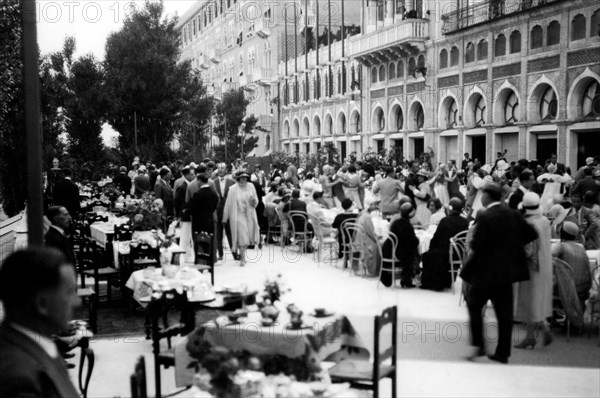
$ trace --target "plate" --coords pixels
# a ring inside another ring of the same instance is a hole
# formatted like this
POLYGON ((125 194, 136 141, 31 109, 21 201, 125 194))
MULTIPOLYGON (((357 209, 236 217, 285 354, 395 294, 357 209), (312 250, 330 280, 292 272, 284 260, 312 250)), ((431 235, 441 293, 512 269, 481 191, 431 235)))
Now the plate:
POLYGON ((333 312, 328 312, 321 314, 317 314, 314 312, 313 312, 309 314, 309 315, 316 318, 324 318, 333 316, 336 314, 333 312))

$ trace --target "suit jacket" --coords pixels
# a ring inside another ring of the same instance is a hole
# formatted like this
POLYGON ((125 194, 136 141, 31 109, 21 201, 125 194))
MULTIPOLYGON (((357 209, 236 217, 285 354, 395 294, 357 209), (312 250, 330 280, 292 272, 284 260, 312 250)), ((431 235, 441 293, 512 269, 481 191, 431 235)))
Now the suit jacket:
POLYGON ((508 203, 508 207, 515 210, 518 210, 518 206, 522 201, 525 193, 520 187, 518 188, 517 188, 515 192, 514 192, 510 195, 508 203))
POLYGON ((373 190, 374 194, 380 193, 381 199, 381 213, 397 213, 399 210, 398 192, 399 193, 403 192, 401 185, 399 181, 395 179, 386 177, 377 184, 373 190))
POLYGON ((127 195, 130 194, 132 182, 130 178, 128 177, 126 173, 120 173, 113 179, 113 183, 118 187, 119 191, 124 192, 126 196, 127 195))
POLYGON ((230 187, 234 185, 235 181, 230 178, 225 177, 225 188, 224 192, 221 192, 221 188, 219 179, 218 177, 212 180, 217 194, 219 198, 219 203, 217 209, 217 220, 222 223, 224 207, 230 187))
MULTIPOLYGON (((307 207, 306 202, 299 199, 292 198, 283 208, 283 213, 287 213, 290 211, 300 211, 307 212, 307 207)), ((293 219, 295 228, 298 232, 304 229, 304 223, 302 219, 298 217, 293 219)))
POLYGON ((472 284, 484 287, 506 286, 516 282, 530 279, 524 246, 537 238, 537 232, 524 218, 519 212, 501 205, 494 205, 477 217, 471 245, 471 254, 464 266, 460 275, 462 279, 472 284))
POLYGON ((195 232, 201 232, 214 233, 215 224, 213 215, 219 203, 219 198, 215 191, 209 187, 201 187, 194 195, 189 205, 192 221, 192 230, 195 232))
POLYGON ((171 186, 165 181, 161 179, 156 182, 154 188, 155 198, 163 200, 163 215, 169 216, 173 216, 173 209, 174 205, 173 192, 171 186))
POLYGON ((71 398, 80 396, 71 382, 62 358, 53 359, 34 341, 29 337, 16 330, 4 322, 0 327, 0 398, 24 397, 57 398, 71 398))
POLYGON ((467 219, 456 213, 452 213, 441 220, 430 242, 430 250, 436 249, 440 250, 440 253, 444 253, 447 257, 449 253, 449 247, 450 239, 458 233, 467 230, 469 223, 467 219))
POLYGON ((70 214, 74 217, 79 213, 80 209, 79 189, 75 183, 68 179, 64 179, 54 184, 54 204, 57 205, 64 206, 68 210, 70 214))
POLYGON ((152 188, 149 177, 141 173, 141 175, 137 175, 134 179, 135 191, 135 195, 139 197, 143 194, 149 191, 152 188))
MULTIPOLYGON (((419 241, 415 234, 413 225, 410 222, 410 220, 405 220, 401 218, 397 218, 390 226, 390 231, 396 235, 398 239, 398 245, 396 249, 396 255, 401 264, 412 264, 414 260, 414 257, 417 252, 419 241)), ((383 251, 388 258, 391 257, 389 253, 390 252, 389 245, 390 241, 386 240, 384 244, 383 251)))
POLYGON ((62 234, 55 228, 51 226, 48 230, 45 236, 45 245, 51 247, 57 248, 59 250, 65 255, 67 259, 71 264, 75 265, 75 262, 72 243, 69 238, 62 234))
POLYGON ((571 221, 578 225, 579 231, 578 239, 582 242, 587 250, 597 250, 599 247, 599 233, 600 221, 597 215, 590 209, 582 206, 579 212, 574 208, 569 209, 567 216, 564 221, 571 221))
POLYGON ((182 184, 178 184, 175 189, 174 196, 174 208, 175 216, 181 218, 181 221, 191 221, 191 217, 189 212, 189 208, 187 206, 185 202, 185 197, 187 190, 188 182, 183 182, 182 184))
POLYGON ((574 193, 578 194, 583 198, 587 191, 591 191, 597 196, 600 190, 600 186, 597 182, 593 177, 585 177, 577 182, 572 190, 572 194, 574 193))

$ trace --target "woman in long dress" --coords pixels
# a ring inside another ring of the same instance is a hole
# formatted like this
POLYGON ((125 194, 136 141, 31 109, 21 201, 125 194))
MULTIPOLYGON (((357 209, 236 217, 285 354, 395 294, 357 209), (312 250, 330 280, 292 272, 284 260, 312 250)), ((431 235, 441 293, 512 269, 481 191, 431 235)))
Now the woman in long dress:
POLYGON ((417 174, 418 188, 412 187, 411 188, 415 198, 416 204, 416 217, 422 226, 426 228, 430 221, 431 213, 428 207, 428 203, 431 198, 433 193, 430 185, 432 181, 427 181, 427 177, 424 170, 420 170, 417 174))
POLYGON ((378 240, 373 224, 371 212, 377 209, 377 204, 371 203, 359 216, 357 220, 357 224, 362 226, 362 230, 358 230, 355 239, 358 245, 363 248, 363 266, 367 275, 370 276, 378 276, 380 263, 379 259, 378 240))
POLYGON ((556 174, 557 166, 553 164, 548 165, 547 172, 538 176, 537 182, 544 185, 544 189, 541 198, 541 203, 543 214, 547 214, 553 204, 553 199, 555 195, 560 194, 561 186, 563 183, 567 183, 571 181, 571 178, 569 174, 562 175, 556 174))
POLYGON ((360 176, 357 172, 357 168, 353 165, 348 166, 348 171, 345 178, 345 196, 353 200, 355 207, 362 211, 363 206, 359 194, 359 189, 363 184, 360 176))
POLYGON ((437 172, 436 171, 436 176, 433 190, 436 198, 440 200, 443 207, 445 208, 448 206, 450 198, 448 190, 448 184, 447 180, 448 176, 448 171, 445 163, 441 163, 437 172))
POLYGON ((257 217, 255 209, 258 204, 258 197, 254 185, 248 183, 250 176, 246 171, 240 171, 236 177, 238 183, 230 187, 224 208, 223 219, 224 223, 229 222, 231 227, 232 243, 232 252, 240 251, 240 266, 244 266, 246 262, 245 254, 248 246, 257 244, 260 239, 259 229, 257 217))
POLYGON ((515 348, 526 348, 530 346, 534 348, 537 342, 535 335, 535 327, 541 327, 544 333, 543 338, 543 346, 552 343, 552 337, 548 326, 545 320, 552 315, 552 255, 550 223, 542 214, 539 197, 536 193, 528 192, 523 196, 523 205, 526 221, 536 229, 539 238, 525 246, 528 259, 530 279, 519 283, 517 294, 517 300, 515 318, 527 324, 527 334, 523 341, 515 346, 515 348))

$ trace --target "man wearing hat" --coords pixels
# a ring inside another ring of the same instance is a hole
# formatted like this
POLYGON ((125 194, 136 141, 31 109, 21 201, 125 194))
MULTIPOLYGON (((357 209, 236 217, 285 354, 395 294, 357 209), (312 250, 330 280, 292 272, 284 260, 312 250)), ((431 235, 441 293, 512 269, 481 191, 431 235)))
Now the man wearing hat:
POLYGON ((519 205, 522 201, 525 194, 531 191, 535 183, 535 177, 532 171, 527 169, 520 173, 519 178, 520 182, 520 186, 510 196, 508 202, 508 206, 512 209, 517 210, 519 205))
POLYGON ((118 187, 119 191, 126 193, 124 194, 126 195, 130 193, 131 189, 132 182, 130 178, 128 177, 127 173, 127 169, 125 166, 121 166, 119 170, 120 171, 118 175, 113 179, 113 183, 118 187))
POLYGON ((598 165, 598 161, 594 159, 596 158, 591 157, 587 157, 585 160, 585 165, 579 168, 575 174, 574 173, 573 179, 576 183, 577 182, 582 179, 585 178, 584 171, 587 169, 591 169, 593 175, 593 169, 595 169, 598 165))
MULTIPOLYGON (((223 217, 224 207, 230 187, 234 185, 235 181, 227 176, 227 167, 225 163, 221 163, 217 165, 217 177, 211 181, 219 198, 219 203, 216 212, 216 235, 219 260, 223 259, 224 252, 223 245, 223 233, 224 229, 230 249, 232 246, 231 230, 229 225, 223 222, 223 217)), ((233 253, 234 260, 237 260, 238 256, 236 253, 233 253)))
POLYGON ((486 355, 483 330, 483 309, 489 300, 492 301, 498 322, 498 343, 495 354, 488 356, 492 360, 502 363, 507 363, 511 352, 513 317, 513 283, 528 280, 529 276, 527 260, 524 248, 526 244, 536 239, 537 234, 534 228, 526 222, 522 215, 516 211, 503 206, 501 202, 503 195, 502 187, 495 183, 488 183, 482 189, 482 205, 487 209, 482 213, 478 214, 471 244, 471 255, 463 267, 460 277, 471 286, 466 299, 469 312, 472 344, 477 350, 468 359, 486 355))
POLYGON ((594 169, 590 167, 586 167, 588 168, 583 169, 583 178, 579 179, 575 184, 571 192, 573 194, 577 194, 582 197, 589 191, 593 192, 597 198, 600 191, 600 181, 595 180, 593 175, 594 169))

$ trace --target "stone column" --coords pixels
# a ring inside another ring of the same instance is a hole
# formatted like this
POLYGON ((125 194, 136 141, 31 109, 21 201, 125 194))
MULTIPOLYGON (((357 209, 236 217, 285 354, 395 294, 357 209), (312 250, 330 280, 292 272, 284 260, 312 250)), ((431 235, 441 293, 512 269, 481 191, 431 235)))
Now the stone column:
POLYGON ((387 26, 393 24, 394 20, 394 1, 396 0, 386 0, 386 7, 384 19, 384 25, 387 26))
POLYGON ((367 33, 369 33, 376 30, 377 24, 377 16, 376 14, 377 10, 376 3, 372 1, 371 1, 367 7, 367 33))

